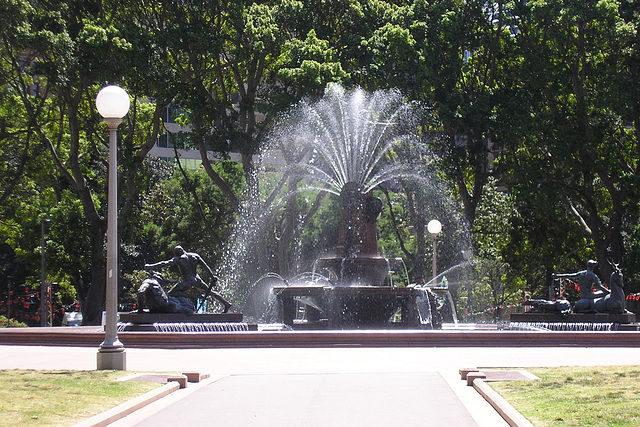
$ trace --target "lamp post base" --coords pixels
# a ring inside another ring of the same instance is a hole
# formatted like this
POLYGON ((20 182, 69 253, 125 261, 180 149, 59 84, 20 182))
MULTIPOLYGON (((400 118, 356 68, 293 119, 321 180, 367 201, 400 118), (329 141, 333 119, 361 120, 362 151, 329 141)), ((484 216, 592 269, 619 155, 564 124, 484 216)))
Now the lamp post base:
POLYGON ((125 351, 123 347, 100 347, 97 356, 97 370, 126 370, 126 355, 125 351))

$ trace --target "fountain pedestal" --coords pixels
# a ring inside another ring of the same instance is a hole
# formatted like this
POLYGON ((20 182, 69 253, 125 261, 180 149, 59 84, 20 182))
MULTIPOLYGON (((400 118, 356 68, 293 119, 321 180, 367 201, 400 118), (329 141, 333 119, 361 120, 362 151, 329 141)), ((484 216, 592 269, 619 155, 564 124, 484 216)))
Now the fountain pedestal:
POLYGON ((312 284, 282 286, 273 288, 281 313, 281 322, 294 329, 391 329, 395 328, 412 329, 428 329, 441 327, 441 318, 437 310, 436 295, 424 288, 385 286, 390 270, 388 260, 379 254, 376 232, 376 221, 382 209, 382 202, 369 192, 365 193, 361 185, 355 182, 346 182, 340 193, 341 203, 340 222, 338 232, 338 244, 331 253, 317 259, 316 270, 324 269, 332 286, 312 284))
POLYGON ((332 257, 320 257, 316 262, 316 268, 325 268, 330 271, 330 279, 335 280, 338 285, 343 285, 348 287, 359 286, 363 287, 374 286, 382 286, 389 273, 389 263, 386 258, 378 256, 361 256, 350 258, 332 257))

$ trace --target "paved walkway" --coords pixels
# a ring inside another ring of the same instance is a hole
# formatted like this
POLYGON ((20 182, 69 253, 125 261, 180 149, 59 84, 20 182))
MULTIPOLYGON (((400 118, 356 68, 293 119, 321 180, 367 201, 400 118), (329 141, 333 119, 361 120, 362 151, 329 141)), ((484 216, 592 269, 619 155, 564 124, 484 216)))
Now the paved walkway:
POLYGON ((359 373, 353 374, 242 375, 225 377, 204 387, 190 396, 163 409, 134 425, 144 427, 187 425, 200 425, 204 424, 226 426, 422 426, 477 426, 472 417, 439 373, 359 373))
MULTIPOLYGON (((351 425, 383 426, 394 425, 465 426, 496 427, 507 425, 475 390, 459 379, 458 369, 465 367, 504 368, 512 367, 636 365, 640 363, 640 348, 584 348, 578 347, 524 348, 339 348, 186 349, 174 350, 127 348, 127 369, 132 372, 175 372, 198 371, 211 374, 211 378, 197 385, 193 384, 117 422, 112 426, 158 426, 200 424, 222 426, 330 426, 351 425)), ((96 368, 97 349, 70 347, 0 346, 0 369, 61 369, 92 370, 96 368)))

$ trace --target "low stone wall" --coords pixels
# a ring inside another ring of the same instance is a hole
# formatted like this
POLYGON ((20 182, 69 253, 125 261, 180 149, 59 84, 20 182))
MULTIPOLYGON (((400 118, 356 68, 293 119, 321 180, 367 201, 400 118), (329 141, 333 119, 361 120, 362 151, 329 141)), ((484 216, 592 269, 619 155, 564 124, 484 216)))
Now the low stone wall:
MULTIPOLYGON (((461 331, 435 330, 352 330, 326 331, 264 331, 189 333, 177 332, 122 332, 117 335, 125 347, 160 348, 239 348, 262 347, 317 347, 338 346, 389 347, 483 347, 487 346, 502 347, 578 346, 583 347, 640 347, 640 333, 636 331, 581 332, 567 331, 538 332, 534 331, 485 331, 481 330, 461 331)), ((95 327, 59 328, 15 328, 0 330, 0 345, 96 346, 104 340, 104 333, 95 327)))

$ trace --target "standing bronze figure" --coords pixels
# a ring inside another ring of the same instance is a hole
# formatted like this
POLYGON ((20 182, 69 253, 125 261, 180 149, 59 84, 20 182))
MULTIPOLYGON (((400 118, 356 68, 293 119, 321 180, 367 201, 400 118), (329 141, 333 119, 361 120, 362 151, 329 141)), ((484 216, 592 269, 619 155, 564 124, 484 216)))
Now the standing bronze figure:
POLYGON ((168 293, 169 296, 178 297, 185 297, 197 300, 197 297, 188 292, 192 287, 196 288, 200 295, 205 301, 210 295, 224 305, 223 313, 227 313, 232 304, 223 298, 221 294, 212 289, 218 279, 199 254, 192 252, 187 252, 179 245, 174 248, 174 257, 170 259, 151 264, 145 264, 145 269, 150 269, 163 268, 173 266, 177 266, 183 280, 176 284, 168 293), (211 284, 207 285, 197 272, 197 266, 203 267, 211 277, 211 284))
POLYGON ((574 305, 573 311, 577 313, 596 312, 596 303, 606 295, 610 293, 609 289, 605 288, 593 270, 597 266, 597 262, 593 260, 588 260, 586 269, 575 273, 567 273, 554 275, 558 278, 564 278, 577 280, 580 288, 580 299, 574 305))

